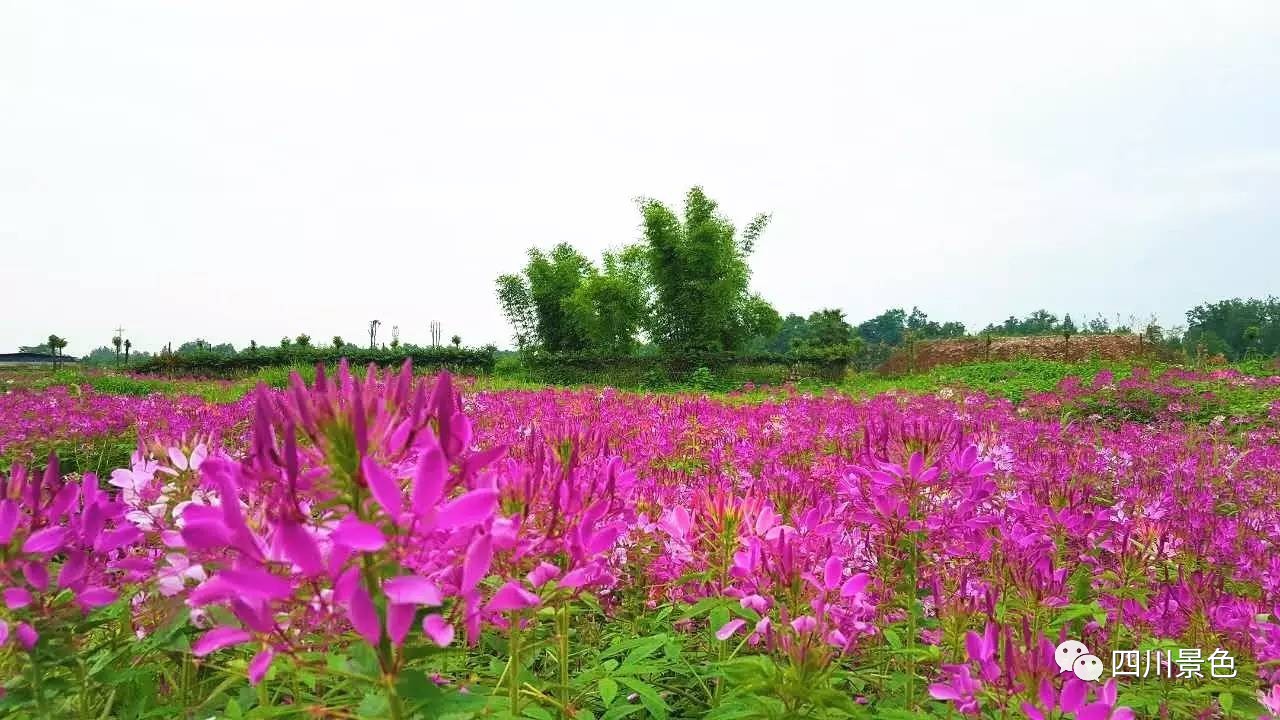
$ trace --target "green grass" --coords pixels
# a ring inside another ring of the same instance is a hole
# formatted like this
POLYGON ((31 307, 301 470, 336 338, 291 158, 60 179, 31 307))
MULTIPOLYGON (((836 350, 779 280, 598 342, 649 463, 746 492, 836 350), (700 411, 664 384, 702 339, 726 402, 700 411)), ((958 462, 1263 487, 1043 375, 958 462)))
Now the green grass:
MULTIPOLYGON (((1118 380, 1127 376, 1137 364, 1131 361, 1108 361, 1094 360, 1076 363, 1039 359, 1027 359, 936 367, 918 374, 889 377, 870 372, 852 373, 839 383, 812 379, 798 381, 795 386, 800 392, 836 391, 859 398, 890 391, 932 394, 944 388, 967 389, 1020 402, 1032 394, 1053 391, 1064 378, 1076 375, 1086 382, 1103 369, 1112 371, 1118 380)), ((4 377, 12 380, 10 387, 86 386, 104 394, 143 395, 154 393, 195 395, 211 402, 235 402, 259 383, 280 389, 287 386, 290 374, 297 370, 308 383, 314 381, 315 369, 312 365, 265 368, 235 380, 202 380, 143 377, 74 368, 46 371, 7 372, 4 377)), ((476 378, 472 388, 483 391, 530 390, 546 387, 614 386, 626 390, 669 393, 702 392, 718 395, 733 393, 744 401, 775 396, 777 388, 761 385, 750 391, 741 391, 747 381, 739 373, 699 375, 693 383, 662 382, 649 386, 628 382, 635 378, 616 378, 613 384, 608 376, 592 377, 590 383, 541 383, 516 364, 500 363, 496 373, 476 378)), ((1230 404, 1253 413, 1263 408, 1273 399, 1267 394, 1236 388, 1220 389, 1230 404)), ((1229 366, 1255 377, 1280 373, 1272 360, 1254 360, 1229 366)), ((1172 365, 1165 363, 1143 363, 1156 376, 1172 365)))

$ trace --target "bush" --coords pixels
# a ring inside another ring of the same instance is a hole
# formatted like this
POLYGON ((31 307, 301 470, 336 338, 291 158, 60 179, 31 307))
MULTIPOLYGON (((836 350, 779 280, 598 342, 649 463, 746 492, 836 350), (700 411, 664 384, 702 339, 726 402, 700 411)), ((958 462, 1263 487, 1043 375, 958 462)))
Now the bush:
POLYGON ((279 348, 261 348, 232 355, 203 352, 172 354, 157 356, 137 365, 134 369, 140 373, 163 373, 171 375, 226 377, 248 373, 265 368, 299 365, 334 364, 345 357, 352 366, 376 365, 380 367, 397 366, 410 359, 419 369, 444 369, 463 374, 489 373, 493 370, 496 352, 495 348, 423 347, 410 346, 387 350, 347 348, 340 349, 293 345, 279 348))

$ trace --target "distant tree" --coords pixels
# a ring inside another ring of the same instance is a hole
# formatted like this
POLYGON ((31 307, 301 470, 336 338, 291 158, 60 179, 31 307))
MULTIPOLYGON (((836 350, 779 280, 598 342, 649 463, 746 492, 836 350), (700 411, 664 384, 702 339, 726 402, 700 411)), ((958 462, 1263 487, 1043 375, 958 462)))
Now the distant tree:
POLYGON ((249 351, 256 354, 258 347, 256 340, 251 340, 250 342, 249 351))
POLYGON ((118 364, 118 356, 112 347, 102 346, 91 351, 80 359, 87 365, 100 366, 104 366, 114 364, 118 364))
POLYGON ((1147 341, 1153 345, 1161 344, 1164 340, 1164 329, 1152 319, 1145 327, 1142 334, 1147 341))
POLYGON ((805 318, 797 314, 791 313, 781 320, 778 331, 760 345, 759 349, 776 353, 786 353, 805 336, 807 329, 807 324, 805 318))
POLYGON ((811 314, 807 320, 804 334, 800 341, 803 346, 818 348, 846 346, 851 343, 855 335, 854 328, 845 320, 844 311, 837 309, 824 309, 811 314))
POLYGON ((750 274, 747 258, 769 222, 769 216, 761 213, 748 223, 739 238, 732 223, 719 212, 717 204, 699 187, 694 187, 686 195, 682 218, 658 200, 645 198, 639 199, 649 275, 654 291, 650 335, 664 351, 676 353, 686 350, 738 350, 757 333, 747 312, 758 308, 758 304, 748 301, 750 274))
POLYGON ((869 344, 878 344, 888 346, 897 346, 902 344, 907 329, 906 325, 907 315, 902 308, 892 308, 869 320, 865 321, 858 326, 858 335, 869 344))
POLYGON ((1058 329, 1064 335, 1068 337, 1077 333, 1077 329, 1069 313, 1064 316, 1064 317, 1058 329))
POLYGON ((915 339, 930 339, 963 337, 965 333, 964 323, 956 322, 947 322, 941 324, 935 321, 930 321, 926 313, 913 306, 912 312, 907 318, 905 324, 906 330, 914 335, 915 339))
POLYGON ((180 344, 178 350, 178 354, 208 353, 225 356, 230 356, 235 355, 236 351, 233 345, 229 343, 221 343, 214 345, 208 341, 203 339, 197 339, 180 344))
POLYGON ((53 353, 47 342, 45 343, 29 346, 19 346, 19 352, 26 353, 52 355, 53 353))
POLYGON ((298 347, 311 347, 311 339, 309 335, 302 333, 297 336, 294 341, 298 347))
POLYGON ((576 289, 563 302, 562 306, 572 327, 585 334, 587 347, 612 354, 624 354, 632 352, 637 344, 637 336, 646 323, 648 309, 644 267, 633 247, 619 253, 605 252, 603 272, 589 266, 576 289))
POLYGON ((56 366, 59 362, 58 358, 62 357, 62 350, 66 347, 68 343, 65 339, 60 337, 55 334, 51 334, 47 339, 47 343, 52 353, 55 357, 55 364, 56 366))
POLYGON ((451 336, 451 341, 452 345, 456 348, 461 346, 462 339, 459 335, 455 334, 456 335, 451 336))
POLYGON ((129 362, 130 356, 130 351, 132 344, 129 339, 125 339, 123 343, 124 348, 125 352, 125 362, 126 366, 129 362))
POLYGON ((280 342, 280 348, 288 348, 292 346, 292 341, 288 336, 283 336, 280 342))
POLYGON ((1107 334, 1111 332, 1111 327, 1106 318, 1100 314, 1088 321, 1085 332, 1092 334, 1107 334))
POLYGON ((500 275, 497 281, 498 298, 504 313, 514 327, 518 347, 535 345, 552 352, 580 350, 590 346, 589 328, 584 321, 595 309, 596 297, 606 292, 605 288, 588 289, 579 295, 579 289, 597 273, 591 262, 568 243, 560 243, 547 253, 535 247, 529 250, 527 263, 521 274, 500 275))
POLYGON ((339 335, 335 335, 332 339, 332 344, 333 348, 341 350, 345 345, 343 338, 339 335))
POLYGON ((122 338, 118 335, 114 335, 112 339, 112 345, 114 346, 116 359, 116 363, 119 364, 119 359, 123 342, 122 338))
POLYGON ((1271 356, 1280 353, 1280 298, 1269 297, 1265 299, 1243 299, 1237 298, 1199 305, 1187 312, 1187 325, 1183 343, 1192 349, 1198 344, 1218 346, 1218 351, 1234 361, 1249 355, 1271 356))

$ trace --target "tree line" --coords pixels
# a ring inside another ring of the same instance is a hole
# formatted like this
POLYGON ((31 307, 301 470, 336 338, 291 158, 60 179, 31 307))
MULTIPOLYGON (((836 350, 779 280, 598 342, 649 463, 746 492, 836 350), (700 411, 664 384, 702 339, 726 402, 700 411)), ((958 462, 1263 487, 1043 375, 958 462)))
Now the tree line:
POLYGON ((962 322, 933 320, 919 308, 894 308, 854 325, 839 308, 821 308, 807 315, 781 314, 750 287, 750 254, 768 226, 770 215, 758 214, 739 231, 701 187, 693 187, 678 210, 648 197, 638 200, 643 232, 639 242, 604 253, 599 265, 566 242, 547 250, 530 248, 523 269, 497 277, 497 298, 520 350, 554 354, 608 356, 704 354, 709 353, 785 353, 838 350, 860 360, 859 365, 874 364, 908 341, 967 337, 971 335, 1006 336, 1141 333, 1151 342, 1190 354, 1223 354, 1231 360, 1280 354, 1280 304, 1275 300, 1228 300, 1201 305, 1187 312, 1187 328, 1164 329, 1155 322, 1098 316, 1078 320, 1040 308, 1021 318, 1013 315, 971 334, 962 322))

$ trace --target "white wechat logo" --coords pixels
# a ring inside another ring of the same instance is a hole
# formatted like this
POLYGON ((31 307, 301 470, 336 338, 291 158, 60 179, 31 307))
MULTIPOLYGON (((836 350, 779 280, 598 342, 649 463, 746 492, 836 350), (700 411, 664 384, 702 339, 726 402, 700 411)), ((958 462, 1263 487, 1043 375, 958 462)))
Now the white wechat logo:
POLYGON ((1103 673, 1103 663, 1099 657, 1090 653, 1087 647, 1081 642, 1074 640, 1066 640, 1058 645, 1055 650, 1055 660, 1061 672, 1072 671, 1078 679, 1085 681, 1097 681, 1103 673))

